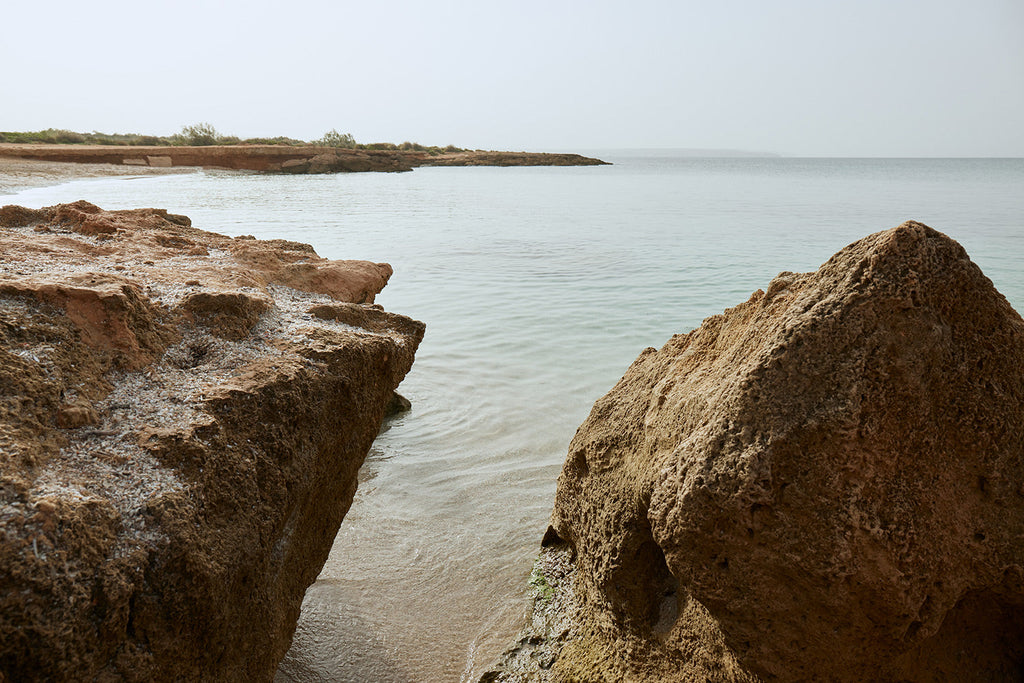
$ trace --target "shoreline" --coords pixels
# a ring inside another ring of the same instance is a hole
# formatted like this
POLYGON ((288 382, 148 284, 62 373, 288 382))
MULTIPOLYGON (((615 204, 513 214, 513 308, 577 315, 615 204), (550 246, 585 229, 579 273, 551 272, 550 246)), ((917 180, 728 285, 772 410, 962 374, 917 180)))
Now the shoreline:
POLYGON ((168 168, 136 167, 103 163, 80 163, 61 161, 32 160, 0 156, 0 196, 14 194, 27 189, 57 185, 80 179, 116 176, 132 177, 158 175, 193 173, 200 169, 193 167, 174 167, 168 168))
POLYGON ((479 151, 465 151, 435 154, 423 151, 350 149, 310 146, 255 145, 227 146, 141 146, 26 144, 0 143, 0 164, 14 160, 97 165, 101 164, 125 170, 127 174, 158 168, 162 173, 174 169, 197 167, 293 174, 312 174, 350 172, 401 172, 424 166, 580 166, 607 165, 605 161, 574 154, 479 151))

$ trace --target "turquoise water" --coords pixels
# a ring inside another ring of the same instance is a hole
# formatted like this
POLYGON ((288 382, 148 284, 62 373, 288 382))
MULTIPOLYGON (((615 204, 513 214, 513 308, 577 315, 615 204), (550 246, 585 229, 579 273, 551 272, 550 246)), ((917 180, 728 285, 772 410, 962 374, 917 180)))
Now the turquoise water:
POLYGON ((865 235, 915 218, 957 239, 1019 311, 1024 305, 1024 160, 693 159, 664 154, 628 156, 603 152, 615 166, 576 168, 426 168, 411 173, 293 177, 210 172, 189 175, 81 181, 0 198, 0 202, 39 206, 83 198, 106 208, 155 206, 186 214, 203 230, 310 241, 323 256, 389 261, 396 274, 377 302, 427 323, 427 336, 402 390, 415 406, 380 435, 362 471, 360 489, 321 577, 308 593, 295 641, 277 680, 455 681, 479 672, 514 633, 525 608, 525 584, 553 500, 556 478, 569 441, 595 399, 608 390, 641 350, 698 325, 703 318, 744 300, 779 272, 813 270, 840 248, 865 235))

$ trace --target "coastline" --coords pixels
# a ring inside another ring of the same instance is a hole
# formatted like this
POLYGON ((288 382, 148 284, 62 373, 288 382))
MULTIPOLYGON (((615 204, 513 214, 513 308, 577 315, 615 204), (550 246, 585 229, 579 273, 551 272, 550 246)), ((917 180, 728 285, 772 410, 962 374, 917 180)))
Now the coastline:
POLYGON ((605 161, 574 154, 482 151, 465 151, 437 154, 412 150, 374 150, 282 145, 141 146, 32 144, 0 143, 0 162, 6 163, 13 160, 110 166, 124 171, 106 173, 101 169, 92 169, 95 174, 106 175, 133 174, 154 169, 163 172, 173 169, 197 167, 294 174, 311 174, 349 172, 403 172, 422 166, 580 166, 607 165, 605 161))

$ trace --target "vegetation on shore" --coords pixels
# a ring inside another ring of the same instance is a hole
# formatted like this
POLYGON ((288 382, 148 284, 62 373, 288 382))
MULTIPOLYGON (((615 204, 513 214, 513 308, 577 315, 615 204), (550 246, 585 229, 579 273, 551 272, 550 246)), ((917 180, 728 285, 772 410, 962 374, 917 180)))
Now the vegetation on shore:
POLYGON ((183 127, 180 132, 170 136, 162 136, 116 133, 110 134, 98 132, 82 133, 60 129, 49 129, 31 132, 14 132, 0 131, 0 143, 141 146, 195 146, 218 145, 268 145, 301 146, 311 145, 353 149, 419 151, 433 155, 467 151, 453 145, 443 147, 422 145, 414 142, 392 143, 357 143, 351 134, 331 130, 318 140, 307 141, 281 136, 270 138, 252 138, 242 139, 236 136, 223 135, 208 123, 200 123, 183 127))

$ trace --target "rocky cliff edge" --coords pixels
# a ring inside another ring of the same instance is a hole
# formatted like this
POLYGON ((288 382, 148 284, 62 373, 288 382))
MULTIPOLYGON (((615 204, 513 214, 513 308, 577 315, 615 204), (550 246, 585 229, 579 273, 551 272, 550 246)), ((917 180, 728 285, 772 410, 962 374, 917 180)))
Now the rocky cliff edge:
POLYGON ((0 680, 268 681, 289 645, 304 591, 321 569, 356 488, 356 472, 377 432, 387 404, 412 362, 424 325, 371 304, 392 273, 388 264, 323 260, 306 244, 226 237, 191 228, 188 218, 153 209, 107 212, 84 201, 37 210, 7 205, 0 214, 0 680))
POLYGON ((923 225, 911 222, 851 244, 812 274, 783 273, 743 304, 707 319, 698 329, 642 353, 611 392, 598 401, 572 442, 559 482, 551 524, 532 581, 536 594, 533 621, 519 642, 483 680, 626 681, 1017 681, 1024 668, 1024 322, 955 241, 923 225))

